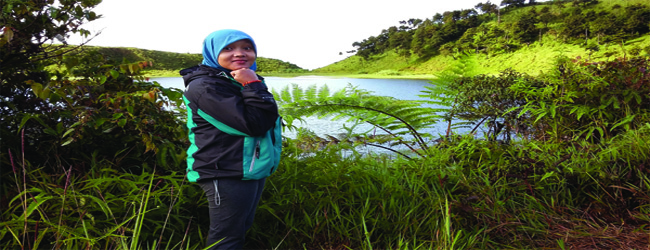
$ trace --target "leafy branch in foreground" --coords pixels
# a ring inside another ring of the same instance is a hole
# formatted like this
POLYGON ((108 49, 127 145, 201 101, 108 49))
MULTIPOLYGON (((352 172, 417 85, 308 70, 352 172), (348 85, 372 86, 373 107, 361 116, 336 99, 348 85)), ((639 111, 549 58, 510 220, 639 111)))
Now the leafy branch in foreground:
POLYGON ((456 62, 444 70, 434 75, 437 77, 431 81, 431 85, 425 86, 426 90, 422 91, 421 97, 428 98, 425 103, 444 108, 438 111, 444 112, 444 119, 447 123, 446 138, 450 137, 453 130, 466 127, 471 123, 458 120, 457 116, 458 102, 466 98, 463 87, 463 78, 467 78, 475 74, 474 72, 477 67, 475 57, 468 52, 458 54, 456 62))
POLYGON ((421 101, 400 100, 390 97, 373 95, 370 91, 361 90, 351 85, 332 94, 326 86, 319 88, 311 86, 304 90, 294 83, 291 87, 287 86, 279 93, 273 93, 276 97, 284 118, 290 128, 294 128, 293 124, 295 120, 301 120, 306 117, 315 116, 320 118, 329 117, 333 120, 347 119, 348 122, 357 121, 368 123, 393 139, 384 141, 385 137, 378 137, 367 134, 352 134, 349 140, 358 142, 362 140, 365 145, 379 146, 396 152, 396 150, 378 145, 389 142, 391 147, 400 145, 423 157, 421 149, 427 150, 427 139, 430 135, 421 131, 434 125, 441 116, 436 113, 441 110, 423 106, 421 101))

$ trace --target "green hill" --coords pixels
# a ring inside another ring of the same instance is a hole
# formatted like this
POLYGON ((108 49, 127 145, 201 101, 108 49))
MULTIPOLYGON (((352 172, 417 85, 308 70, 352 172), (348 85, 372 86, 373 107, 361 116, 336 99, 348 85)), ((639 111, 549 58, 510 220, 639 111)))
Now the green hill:
POLYGON ((355 54, 336 63, 312 71, 318 74, 352 74, 393 77, 426 77, 445 69, 457 56, 460 51, 475 55, 478 66, 475 73, 490 74, 497 73, 509 68, 528 74, 535 75, 550 70, 558 56, 577 57, 599 61, 606 61, 619 57, 650 54, 650 0, 607 0, 599 1, 591 0, 557 1, 525 4, 523 0, 504 0, 500 10, 494 5, 478 4, 476 9, 452 11, 434 15, 432 19, 423 20, 415 19, 400 22, 401 26, 386 29, 380 34, 352 44, 358 49, 351 52, 355 54))
MULTIPOLYGON (((147 68, 144 72, 145 75, 166 76, 178 76, 178 71, 182 69, 194 66, 200 63, 203 59, 202 54, 182 53, 178 53, 144 49, 123 47, 110 47, 84 46, 81 53, 99 53, 109 60, 117 63, 126 62, 139 62, 143 61, 152 62, 152 66, 147 68)), ((294 64, 276 59, 260 57, 257 60, 258 68, 258 72, 269 73, 298 73, 306 71, 294 64)))

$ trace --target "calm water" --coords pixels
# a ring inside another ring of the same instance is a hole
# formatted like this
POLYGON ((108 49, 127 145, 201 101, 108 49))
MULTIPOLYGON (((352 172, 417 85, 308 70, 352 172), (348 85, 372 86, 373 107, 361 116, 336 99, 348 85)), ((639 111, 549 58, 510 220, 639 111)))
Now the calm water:
MULTIPOLYGON (((269 88, 279 92, 285 87, 292 84, 297 84, 305 88, 314 85, 320 87, 323 85, 327 85, 331 92, 344 88, 349 84, 365 90, 371 91, 377 95, 394 97, 403 100, 422 100, 423 98, 416 96, 431 83, 427 80, 397 79, 366 79, 344 78, 334 78, 318 76, 301 76, 292 78, 274 77, 265 77, 265 81, 269 88)), ((341 121, 334 121, 310 117, 306 119, 306 123, 299 126, 308 128, 317 134, 322 135, 326 134, 335 136, 340 133, 345 132, 342 128, 345 122, 341 121)), ((184 90, 184 85, 181 77, 164 77, 150 79, 166 87, 172 87, 184 90)), ((441 124, 426 132, 434 134, 443 134, 446 128, 446 124, 441 124)), ((372 128, 367 124, 359 127, 359 131, 372 128)), ((293 137, 293 133, 289 132, 285 136, 293 137)))

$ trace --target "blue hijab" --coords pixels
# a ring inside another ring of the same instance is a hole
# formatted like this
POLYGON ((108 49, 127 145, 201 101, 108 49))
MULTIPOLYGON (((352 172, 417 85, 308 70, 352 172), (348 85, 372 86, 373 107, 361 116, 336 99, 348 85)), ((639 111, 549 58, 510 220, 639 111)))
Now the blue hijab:
MULTIPOLYGON (((223 48, 232 43, 243 39, 247 39, 251 42, 257 55, 257 49, 254 40, 247 34, 243 32, 238 30, 228 29, 222 29, 214 32, 208 35, 204 40, 202 53, 204 58, 202 64, 228 72, 232 71, 227 69, 218 64, 218 58, 219 54, 223 48)), ((249 68, 252 70, 256 70, 256 62, 249 68)))

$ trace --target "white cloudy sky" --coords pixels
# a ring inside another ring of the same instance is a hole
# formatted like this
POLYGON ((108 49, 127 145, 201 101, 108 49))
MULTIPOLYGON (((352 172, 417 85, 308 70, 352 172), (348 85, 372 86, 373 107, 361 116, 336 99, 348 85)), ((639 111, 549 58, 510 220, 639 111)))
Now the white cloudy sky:
MULTIPOLYGON (((307 69, 315 69, 341 60, 350 55, 344 52, 353 49, 352 43, 378 34, 391 26, 399 26, 399 21, 414 18, 426 19, 445 11, 468 9, 485 0, 331 0, 321 1, 299 0, 231 0, 227 1, 217 0, 105 0, 94 9, 97 14, 104 15, 101 19, 88 23, 84 27, 94 33, 101 30, 101 34, 88 44, 100 46, 129 47, 184 53, 200 53, 203 38, 215 30, 228 28, 242 30, 254 38, 258 47, 258 56, 283 60, 307 69)), ((80 43, 79 38, 72 37, 70 43, 80 43)))

